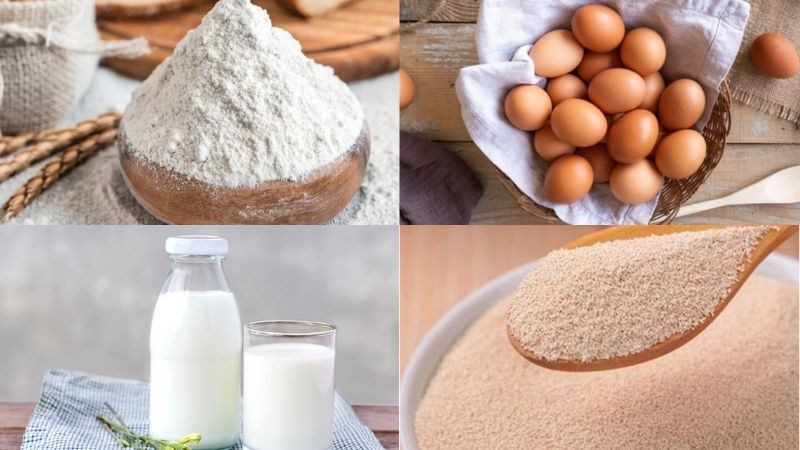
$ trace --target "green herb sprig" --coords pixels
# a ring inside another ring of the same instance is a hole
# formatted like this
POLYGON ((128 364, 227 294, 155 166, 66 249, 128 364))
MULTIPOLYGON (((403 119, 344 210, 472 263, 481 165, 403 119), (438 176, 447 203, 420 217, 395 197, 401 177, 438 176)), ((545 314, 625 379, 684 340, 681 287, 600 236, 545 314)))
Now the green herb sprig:
POLYGON ((136 450, 192 450, 189 444, 196 444, 200 442, 201 438, 200 434, 195 433, 185 436, 177 442, 155 439, 148 436, 139 435, 130 429, 125 423, 121 416, 109 404, 104 402, 104 404, 112 414, 115 420, 113 420, 105 415, 101 414, 96 416, 106 429, 114 438, 121 447, 136 450))

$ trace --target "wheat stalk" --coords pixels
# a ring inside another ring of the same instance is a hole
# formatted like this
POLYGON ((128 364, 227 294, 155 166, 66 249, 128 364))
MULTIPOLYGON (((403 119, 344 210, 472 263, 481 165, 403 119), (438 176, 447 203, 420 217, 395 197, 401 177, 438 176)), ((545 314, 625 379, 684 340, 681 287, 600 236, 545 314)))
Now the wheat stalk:
POLYGON ((201 435, 197 433, 193 433, 185 436, 176 442, 172 442, 138 434, 131 430, 117 411, 106 402, 104 402, 105 407, 110 410, 113 416, 113 419, 101 414, 95 417, 113 437, 120 447, 136 450, 192 450, 193 446, 188 444, 196 444, 201 442, 201 435))
POLYGON ((67 148, 61 153, 53 158, 10 197, 3 207, 5 211, 2 221, 7 222, 19 214, 21 210, 59 179, 75 167, 88 159, 113 142, 116 138, 118 129, 112 128, 91 136, 84 140, 67 148))
POLYGON ((27 145, 32 142, 37 141, 56 130, 45 130, 47 131, 27 133, 15 136, 8 136, 0 137, 0 156, 11 153, 27 145))
POLYGON ((0 182, 4 181, 15 174, 48 157, 67 146, 92 134, 118 126, 120 118, 120 113, 113 112, 101 115, 93 119, 78 123, 75 126, 51 132, 42 137, 34 144, 21 150, 10 158, 0 163, 0 182))
POLYGON ((30 144, 44 139, 50 135, 63 131, 75 128, 84 124, 91 123, 100 124, 110 122, 116 124, 120 118, 120 114, 115 112, 110 112, 93 119, 82 122, 74 126, 57 129, 55 128, 42 131, 26 133, 15 136, 0 136, 0 156, 4 156, 30 144))

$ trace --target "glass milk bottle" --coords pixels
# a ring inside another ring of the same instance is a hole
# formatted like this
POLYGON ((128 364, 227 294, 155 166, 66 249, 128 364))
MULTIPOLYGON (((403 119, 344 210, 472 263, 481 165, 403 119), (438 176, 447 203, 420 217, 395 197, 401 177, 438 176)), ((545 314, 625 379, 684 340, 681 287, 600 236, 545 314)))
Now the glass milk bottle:
POLYGON ((201 449, 215 449, 233 446, 238 440, 241 422, 240 411, 242 329, 235 299, 228 286, 221 264, 228 249, 228 244, 225 239, 213 236, 180 236, 167 238, 165 247, 172 261, 172 269, 157 301, 152 320, 150 339, 151 365, 150 390, 150 435, 156 438, 176 441, 188 434, 199 433, 202 439, 194 448, 201 449))

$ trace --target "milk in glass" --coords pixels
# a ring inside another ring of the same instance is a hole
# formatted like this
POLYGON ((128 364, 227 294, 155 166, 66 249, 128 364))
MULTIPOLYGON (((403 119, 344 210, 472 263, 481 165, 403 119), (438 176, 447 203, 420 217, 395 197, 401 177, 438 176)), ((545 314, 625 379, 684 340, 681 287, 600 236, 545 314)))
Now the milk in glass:
POLYGON ((243 441, 247 448, 254 450, 325 450, 331 448, 333 415, 335 351, 332 341, 333 337, 324 337, 332 343, 328 345, 314 342, 314 337, 305 336, 261 340, 269 343, 259 343, 250 336, 250 345, 245 349, 243 364, 243 441))

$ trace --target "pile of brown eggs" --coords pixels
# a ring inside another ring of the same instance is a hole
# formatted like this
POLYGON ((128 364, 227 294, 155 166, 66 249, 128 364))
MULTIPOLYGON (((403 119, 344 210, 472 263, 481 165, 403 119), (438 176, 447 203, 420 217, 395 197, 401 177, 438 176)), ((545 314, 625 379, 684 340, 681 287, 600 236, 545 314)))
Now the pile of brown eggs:
POLYGON ((706 143, 702 135, 692 128, 702 116, 706 102, 704 91, 695 80, 678 78, 667 85, 659 72, 666 59, 666 45, 660 34, 649 28, 635 28, 626 33, 623 21, 617 12, 603 5, 593 4, 580 7, 572 17, 571 30, 557 29, 546 33, 534 43, 531 53, 536 74, 548 78, 546 90, 534 85, 518 85, 507 93, 504 103, 505 116, 518 129, 534 132, 533 145, 538 155, 550 163, 544 182, 546 195, 553 203, 568 204, 578 201, 588 193, 594 183, 609 183, 611 192, 621 202, 632 205, 647 202, 657 195, 665 177, 681 180, 689 177, 699 169, 706 157, 706 143))

